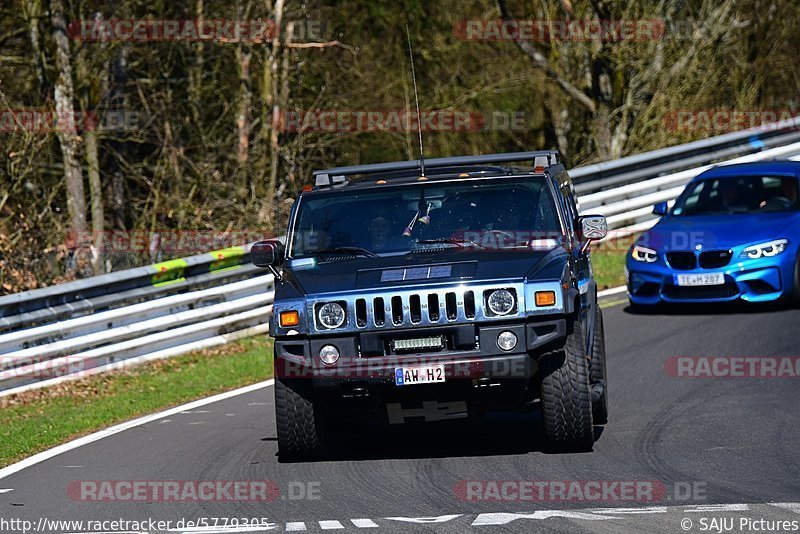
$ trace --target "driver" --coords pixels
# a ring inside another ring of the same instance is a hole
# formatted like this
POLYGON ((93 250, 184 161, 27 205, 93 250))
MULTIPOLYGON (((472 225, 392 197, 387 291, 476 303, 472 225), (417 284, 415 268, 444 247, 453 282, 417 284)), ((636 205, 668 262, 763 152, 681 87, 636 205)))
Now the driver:
POLYGON ((796 208, 798 199, 798 191, 796 179, 792 178, 785 178, 781 180, 781 191, 780 195, 774 196, 768 200, 764 200, 759 204, 759 208, 764 208, 772 205, 774 206, 777 201, 779 204, 788 203, 791 208, 796 208))
POLYGON ((371 242, 371 251, 379 252, 386 249, 388 246, 391 225, 390 221, 381 214, 379 214, 370 222, 368 226, 371 242))

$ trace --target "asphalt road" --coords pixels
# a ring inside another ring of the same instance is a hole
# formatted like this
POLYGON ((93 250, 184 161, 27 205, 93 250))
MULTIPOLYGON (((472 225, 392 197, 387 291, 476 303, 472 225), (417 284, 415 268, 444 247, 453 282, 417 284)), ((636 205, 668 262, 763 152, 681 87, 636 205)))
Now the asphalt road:
POLYGON ((175 521, 206 519, 221 526, 226 518, 267 518, 273 531, 358 531, 527 532, 537 530, 568 532, 700 532, 712 529, 714 519, 732 518, 731 532, 755 531, 753 524, 739 521, 788 520, 800 528, 800 489, 800 378, 688 378, 671 376, 664 364, 673 356, 800 356, 800 310, 740 310, 721 314, 695 307, 668 313, 635 316, 621 305, 605 308, 611 421, 600 433, 593 453, 559 455, 543 453, 537 413, 493 414, 477 421, 401 427, 390 431, 336 435, 332 459, 315 463, 281 464, 277 461, 272 386, 138 427, 47 460, 0 481, 0 532, 22 532, 1 519, 47 520, 170 520, 179 532, 232 532, 263 531, 267 529, 177 528, 175 521), (281 492, 268 502, 82 502, 67 492, 71 481, 217 481, 268 480, 281 492), (641 481, 663 490, 648 501, 648 493, 620 500, 557 497, 544 502, 529 498, 498 499, 487 480, 560 482, 585 489, 587 481, 630 484, 641 481), (465 501, 466 481, 479 484, 470 499, 465 501))

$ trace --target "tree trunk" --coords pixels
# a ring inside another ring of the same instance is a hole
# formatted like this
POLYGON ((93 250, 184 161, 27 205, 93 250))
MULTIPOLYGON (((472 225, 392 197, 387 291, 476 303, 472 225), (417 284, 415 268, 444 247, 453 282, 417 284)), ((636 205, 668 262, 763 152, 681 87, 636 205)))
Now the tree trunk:
MULTIPOLYGON (((117 230, 125 230, 129 227, 128 222, 128 203, 126 197, 125 179, 119 161, 125 160, 128 152, 128 143, 124 141, 108 140, 109 153, 113 155, 106 162, 107 171, 111 177, 110 198, 110 213, 113 219, 113 228, 117 230)), ((126 86, 128 81, 127 70, 127 58, 128 50, 127 46, 122 46, 115 55, 111 63, 110 78, 110 86, 108 98, 108 111, 122 113, 129 109, 128 98, 126 86)))
MULTIPOLYGON (((194 65, 190 68, 189 75, 189 102, 194 125, 202 137, 204 137, 204 130, 202 127, 201 107, 202 97, 202 78, 204 59, 204 45, 202 41, 192 44, 195 50, 194 65)), ((196 0, 195 11, 195 15, 198 27, 202 27, 204 15, 204 0, 196 0)))
POLYGON ((66 29, 63 0, 51 0, 51 20, 53 28, 53 35, 56 46, 56 63, 58 74, 54 90, 57 116, 59 120, 58 137, 62 153, 67 196, 67 206, 71 224, 70 231, 80 239, 87 231, 86 205, 82 172, 79 162, 80 140, 75 124, 73 100, 73 87, 71 57, 66 29))
POLYGON ((278 135, 277 128, 280 122, 280 109, 276 109, 278 96, 278 83, 277 79, 281 47, 280 34, 284 5, 284 0, 276 0, 272 10, 272 18, 274 26, 268 57, 264 64, 262 87, 262 97, 264 101, 264 117, 262 121, 262 139, 269 139, 270 170, 267 182, 267 190, 262 208, 259 214, 259 222, 273 224, 275 217, 275 197, 277 186, 278 158, 278 135))
POLYGON ((39 85, 39 91, 42 96, 46 98, 50 93, 50 88, 46 77, 44 59, 41 41, 41 36, 39 28, 39 18, 41 15, 41 0, 31 0, 27 3, 23 4, 29 24, 28 29, 29 37, 34 58, 36 75, 39 85))
POLYGON ((86 153, 90 191, 92 223, 92 233, 94 242, 92 248, 92 264, 95 275, 105 273, 103 248, 104 238, 104 211, 103 194, 99 168, 97 133, 93 128, 85 133, 86 153))
POLYGON ((247 163, 249 152, 249 135, 251 127, 250 120, 250 111, 252 101, 249 72, 250 68, 251 52, 249 47, 240 45, 237 48, 236 53, 239 70, 239 105, 236 120, 236 124, 238 136, 237 161, 241 172, 247 163))

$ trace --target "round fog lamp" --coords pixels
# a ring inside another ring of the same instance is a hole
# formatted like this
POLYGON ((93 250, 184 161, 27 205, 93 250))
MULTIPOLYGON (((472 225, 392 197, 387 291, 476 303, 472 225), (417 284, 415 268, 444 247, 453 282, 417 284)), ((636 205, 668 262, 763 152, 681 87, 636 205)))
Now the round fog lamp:
POLYGON ((319 355, 320 359, 324 364, 329 365, 333 365, 339 360, 340 354, 338 350, 335 346, 331 345, 324 345, 320 350, 319 355))
POLYGON ((498 335, 497 342, 498 347, 505 351, 509 351, 514 349, 516 347, 518 340, 517 336, 511 331, 503 331, 498 335))

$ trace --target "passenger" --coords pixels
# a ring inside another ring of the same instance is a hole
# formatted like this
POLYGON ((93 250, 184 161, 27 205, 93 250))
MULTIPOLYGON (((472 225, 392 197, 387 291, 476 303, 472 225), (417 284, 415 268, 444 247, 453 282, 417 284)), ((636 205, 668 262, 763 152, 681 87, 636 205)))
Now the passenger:
POLYGON ((792 207, 797 208, 798 197, 798 193, 797 180, 793 178, 784 178, 781 182, 781 188, 783 195, 790 203, 792 207))
POLYGON ((740 202, 738 186, 736 182, 732 180, 720 179, 718 186, 719 195, 717 198, 717 209, 726 211, 739 204, 740 202))

